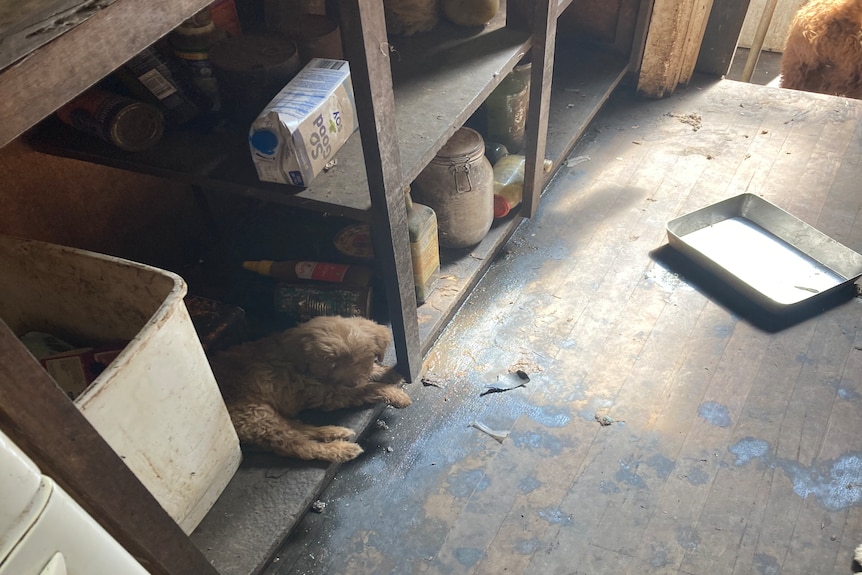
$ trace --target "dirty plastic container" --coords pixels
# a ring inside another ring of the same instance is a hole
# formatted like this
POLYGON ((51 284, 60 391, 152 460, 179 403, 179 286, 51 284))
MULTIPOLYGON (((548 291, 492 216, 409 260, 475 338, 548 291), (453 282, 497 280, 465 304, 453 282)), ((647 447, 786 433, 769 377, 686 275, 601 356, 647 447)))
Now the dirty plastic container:
MULTIPOLYGON (((498 160, 493 166, 494 178, 494 218, 504 218, 522 202, 526 158, 522 155, 507 155, 498 160)), ((543 165, 544 172, 548 173, 554 168, 551 160, 545 159, 543 165)))
POLYGON ((437 216, 440 247, 465 248, 475 246, 485 237, 493 221, 493 169, 489 161, 484 155, 484 142, 480 134, 471 128, 462 127, 454 134, 412 184, 414 200, 433 209, 437 216))
POLYGON ((186 534, 192 532, 233 477, 241 458, 239 442, 207 360, 184 303, 187 286, 180 276, 157 268, 109 256, 46 243, 0 236, 0 316, 19 337, 31 331, 47 332, 71 343, 90 345, 122 339, 130 343, 74 401, 76 406, 186 534))

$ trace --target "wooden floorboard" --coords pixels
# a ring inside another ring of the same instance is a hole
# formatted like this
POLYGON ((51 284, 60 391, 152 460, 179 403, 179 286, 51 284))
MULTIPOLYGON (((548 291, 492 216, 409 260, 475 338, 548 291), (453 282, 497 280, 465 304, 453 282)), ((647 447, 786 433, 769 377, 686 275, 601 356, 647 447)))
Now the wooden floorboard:
POLYGON ((862 251, 862 200, 857 182, 862 175, 862 102, 696 77, 694 84, 663 100, 645 100, 623 87, 614 94, 567 158, 578 160, 558 172, 542 199, 538 217, 521 225, 428 355, 427 375, 437 386, 411 385, 412 408, 382 414, 390 429, 374 431, 365 441, 366 456, 345 466, 324 494, 325 513, 306 516, 267 571, 268 575, 361 574, 713 575, 717 574, 808 575, 852 573, 852 552, 862 539, 862 418, 856 417, 862 402, 862 302, 854 298, 791 318, 770 318, 667 248, 667 221, 742 192, 758 194, 858 251, 862 251), (482 392, 518 367, 530 374, 526 387, 483 396, 482 392), (474 421, 507 434, 501 443, 469 424, 474 421), (603 427, 596 416, 614 420, 603 427))

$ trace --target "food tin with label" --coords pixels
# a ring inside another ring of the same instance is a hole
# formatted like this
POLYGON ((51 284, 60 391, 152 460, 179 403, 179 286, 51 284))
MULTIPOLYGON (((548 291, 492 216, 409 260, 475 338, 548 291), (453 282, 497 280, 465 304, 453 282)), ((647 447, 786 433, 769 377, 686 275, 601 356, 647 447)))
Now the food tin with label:
POLYGON ((305 284, 285 284, 277 285, 275 293, 275 310, 284 317, 300 322, 306 321, 317 316, 330 316, 337 315, 347 317, 359 316, 370 318, 372 309, 372 290, 371 286, 357 287, 319 284, 315 285, 305 284))
POLYGON ((60 120, 76 129, 96 136, 126 151, 140 151, 150 148, 158 142, 164 132, 164 120, 161 111, 151 105, 99 88, 91 88, 62 107, 56 113, 60 120))

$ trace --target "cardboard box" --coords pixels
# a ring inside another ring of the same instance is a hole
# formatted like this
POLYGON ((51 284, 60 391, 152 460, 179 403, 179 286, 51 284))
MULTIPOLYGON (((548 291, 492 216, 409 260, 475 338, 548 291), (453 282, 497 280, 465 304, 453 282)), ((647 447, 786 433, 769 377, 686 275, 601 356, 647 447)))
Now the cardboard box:
POLYGON ((358 127, 348 61, 314 58, 271 101, 252 124, 249 135, 250 151, 260 180, 303 187, 307 187, 358 127))

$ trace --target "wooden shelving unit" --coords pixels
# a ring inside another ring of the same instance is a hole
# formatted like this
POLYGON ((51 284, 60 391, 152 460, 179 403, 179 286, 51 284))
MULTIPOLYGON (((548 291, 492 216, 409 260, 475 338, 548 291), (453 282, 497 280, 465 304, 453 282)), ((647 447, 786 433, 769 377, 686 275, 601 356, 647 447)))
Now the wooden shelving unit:
MULTIPOLYGON (((168 133, 154 150, 128 154, 96 139, 86 138, 56 121, 47 121, 32 131, 27 140, 40 151, 186 182, 210 190, 220 190, 372 223, 382 249, 377 250, 385 276, 396 276, 396 252, 402 260, 410 255, 405 245, 391 241, 400 216, 376 213, 376 207, 386 206, 388 202, 372 199, 381 186, 369 180, 366 164, 371 160, 363 149, 363 129, 353 135, 336 156, 336 167, 318 176, 307 189, 260 182, 250 159, 246 132, 238 130, 204 135, 180 131, 168 133)), ((404 198, 388 189, 401 190, 417 176, 438 151, 530 49, 532 34, 506 26, 505 5, 494 21, 478 32, 442 22, 431 35, 394 39, 389 45, 384 26, 380 44, 392 46, 385 65, 390 72, 396 137, 392 142, 400 159, 400 167, 382 194, 394 203, 392 212, 399 210, 404 198)), ((439 329, 421 329, 403 277, 397 286, 387 286, 396 352, 403 374, 415 377, 419 371, 422 353, 427 350, 439 329)), ((382 25, 382 10, 362 9, 341 25, 349 30, 349 23, 367 17, 371 31, 382 25)), ((468 280, 455 288, 456 298, 444 298, 446 307, 457 306, 473 283, 468 280)), ((361 68, 351 70, 356 86, 381 75, 380 69, 363 80, 361 68)), ((373 102, 356 88, 357 108, 373 102)), ((439 317, 451 317, 448 309, 442 309, 439 317)), ((379 130, 368 130, 375 139, 379 130)), ((493 251, 496 241, 489 242, 493 251)))
MULTIPOLYGON (((26 139, 39 151, 186 182, 206 190, 222 191, 371 223, 378 265, 382 271, 400 371, 413 379, 419 374, 422 358, 524 217, 535 213, 545 180, 538 158, 548 157, 558 167, 628 68, 628 59, 606 50, 579 46, 556 46, 556 20, 574 0, 510 0, 493 22, 480 32, 443 24, 431 34, 407 38, 387 38, 381 1, 339 0, 345 54, 350 62, 360 127, 338 154, 335 168, 318 176, 308 189, 258 182, 243 131, 206 134, 170 132, 154 150, 130 155, 79 134, 50 119, 32 129, 26 139), (496 223, 481 244, 466 252, 442 252, 441 285, 418 310, 414 299, 403 190, 527 52, 532 50, 531 111, 527 129, 525 197, 520 213, 496 223)), ((212 0, 115 0, 112 4, 0 73, 0 145, 5 145, 203 7, 212 0)), ((274 478, 271 463, 257 465, 251 456, 194 537, 161 553, 154 544, 159 525, 151 526, 145 534, 121 526, 133 520, 112 517, 125 544, 132 537, 150 538, 141 544, 157 573, 207 573, 181 567, 184 555, 195 558, 188 565, 199 565, 201 553, 224 575, 245 575, 259 569, 314 499, 290 490, 300 476, 324 485, 335 472, 336 466, 283 463, 274 478), (244 521, 256 535, 253 541, 228 542, 244 521), (219 522, 215 516, 231 516, 230 522, 219 522)), ((362 430, 375 421, 379 408, 353 414, 348 425, 362 430)), ((66 400, 58 394, 43 401, 57 403, 66 400)), ((118 488, 133 494, 133 481, 118 488)), ((80 416, 71 425, 88 426, 80 416)))

